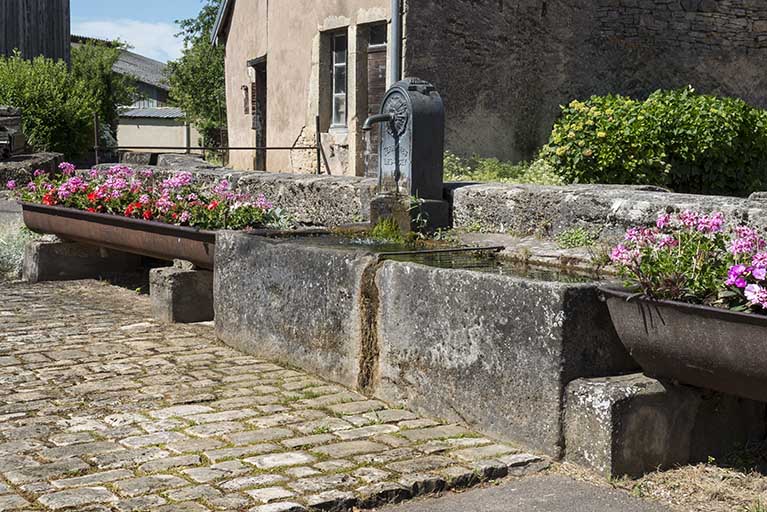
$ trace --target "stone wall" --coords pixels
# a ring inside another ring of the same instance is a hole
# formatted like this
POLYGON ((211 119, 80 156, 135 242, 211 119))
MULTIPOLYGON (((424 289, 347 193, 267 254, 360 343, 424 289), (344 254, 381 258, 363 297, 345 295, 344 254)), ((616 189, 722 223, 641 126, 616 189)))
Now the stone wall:
POLYGON ((455 188, 451 191, 454 227, 489 232, 550 237, 576 226, 597 232, 604 239, 613 239, 622 235, 626 228, 640 224, 653 225, 658 214, 664 211, 682 211, 686 209, 701 211, 722 211, 733 222, 749 221, 762 226, 767 225, 767 201, 761 200, 758 193, 751 199, 671 193, 653 187, 597 185, 565 186, 507 185, 496 183, 487 183, 455 188))
POLYGON ((443 96, 448 116, 447 147, 455 152, 511 159, 531 158, 547 139, 561 104, 596 94, 617 93, 641 97, 659 88, 681 87, 690 84, 702 92, 741 97, 758 106, 767 106, 767 77, 761 71, 767 63, 767 3, 757 0, 504 0, 491 1, 460 0, 409 0, 406 12, 405 75, 422 77, 434 83, 443 96))

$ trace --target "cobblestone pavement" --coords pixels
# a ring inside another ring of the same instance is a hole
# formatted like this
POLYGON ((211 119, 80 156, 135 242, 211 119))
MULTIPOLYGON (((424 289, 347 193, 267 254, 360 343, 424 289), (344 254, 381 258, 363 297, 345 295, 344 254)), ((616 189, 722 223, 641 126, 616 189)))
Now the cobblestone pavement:
POLYGON ((469 486, 483 480, 539 470, 547 461, 474 434, 461 426, 444 424, 384 404, 307 374, 246 356, 215 341, 210 326, 163 326, 150 319, 148 298, 97 282, 34 285, 0 284, 0 510, 159 511, 249 510, 263 512, 367 508, 449 488, 469 486))

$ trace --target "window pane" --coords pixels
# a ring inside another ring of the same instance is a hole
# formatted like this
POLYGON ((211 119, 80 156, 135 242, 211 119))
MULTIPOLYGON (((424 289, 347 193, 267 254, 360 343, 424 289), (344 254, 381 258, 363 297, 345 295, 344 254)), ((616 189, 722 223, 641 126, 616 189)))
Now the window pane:
POLYGON ((388 34, 387 33, 388 29, 387 25, 382 23, 370 26, 369 33, 369 45, 372 46, 386 45, 387 43, 388 34))
POLYGON ((334 66, 334 94, 345 94, 347 90, 347 71, 345 66, 334 66))
POLYGON ((338 35, 333 38, 333 64, 346 63, 347 59, 347 39, 346 35, 338 35))
POLYGON ((342 126, 346 125, 346 96, 334 96, 333 103, 333 125, 342 126))

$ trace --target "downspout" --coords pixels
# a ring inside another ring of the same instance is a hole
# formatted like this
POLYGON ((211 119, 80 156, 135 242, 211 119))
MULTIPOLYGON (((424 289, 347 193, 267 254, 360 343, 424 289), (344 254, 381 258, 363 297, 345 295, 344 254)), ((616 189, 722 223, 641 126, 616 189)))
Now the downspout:
POLYGON ((391 24, 392 22, 391 37, 392 41, 391 48, 390 77, 390 85, 401 80, 402 55, 402 13, 401 4, 402 0, 391 0, 391 24))

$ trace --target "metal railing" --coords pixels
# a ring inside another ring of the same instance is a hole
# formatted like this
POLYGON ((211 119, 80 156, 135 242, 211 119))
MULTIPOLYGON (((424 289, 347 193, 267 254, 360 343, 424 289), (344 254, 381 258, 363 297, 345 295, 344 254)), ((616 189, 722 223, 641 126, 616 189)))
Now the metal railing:
POLYGON ((230 146, 193 146, 189 143, 185 146, 99 146, 98 141, 99 128, 97 119, 94 123, 94 144, 93 148, 94 152, 96 166, 100 163, 99 153, 106 151, 114 152, 125 151, 137 151, 153 153, 159 151, 183 151, 187 154, 191 154, 194 151, 218 151, 222 152, 227 151, 316 151, 316 172, 318 175, 322 174, 323 168, 328 175, 331 175, 330 167, 321 142, 320 121, 319 115, 316 118, 316 144, 312 146, 254 146, 250 147, 230 146))

